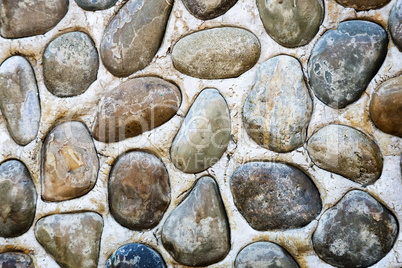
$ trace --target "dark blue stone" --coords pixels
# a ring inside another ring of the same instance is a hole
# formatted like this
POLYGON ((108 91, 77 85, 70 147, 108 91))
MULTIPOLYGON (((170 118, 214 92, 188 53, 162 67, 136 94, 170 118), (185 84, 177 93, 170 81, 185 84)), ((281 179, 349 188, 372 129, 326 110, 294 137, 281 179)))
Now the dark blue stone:
POLYGON ((131 243, 132 244, 127 244, 117 249, 109 258, 107 262, 107 268, 166 268, 165 264, 160 254, 151 248, 143 244, 131 243))

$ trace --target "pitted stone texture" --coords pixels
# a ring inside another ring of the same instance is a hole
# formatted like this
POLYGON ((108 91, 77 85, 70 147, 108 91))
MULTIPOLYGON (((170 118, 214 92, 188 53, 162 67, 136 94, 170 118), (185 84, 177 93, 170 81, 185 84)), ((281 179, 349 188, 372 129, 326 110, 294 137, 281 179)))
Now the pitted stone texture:
POLYGON ((277 152, 289 152, 303 145, 305 141, 307 133, 307 128, 311 118, 313 107, 312 101, 305 83, 301 65, 295 58, 289 56, 281 55, 268 60, 261 65, 257 73, 257 77, 254 87, 247 98, 243 110, 243 117, 245 128, 249 136, 258 144, 270 150, 277 152))
POLYGON ((402 0, 398 0, 393 7, 390 14, 389 21, 389 31, 393 40, 395 44, 399 49, 401 52, 402 50, 402 0))
POLYGON ((393 214, 384 206, 368 194, 364 192, 355 190, 348 193, 342 198, 340 202, 323 214, 319 222, 316 230, 312 238, 314 248, 319 257, 326 262, 337 267, 367 267, 372 265, 384 257, 392 248, 398 233, 398 224, 393 214))
POLYGON ((29 62, 24 58, 20 56, 12 56, 3 62, 0 68, 0 109, 7 123, 7 127, 11 136, 17 144, 24 146, 34 140, 37 134, 39 127, 41 112, 38 89, 34 72, 29 62))
POLYGON ((336 30, 328 30, 318 41, 315 45, 308 64, 308 70, 310 78, 310 85, 317 98, 330 107, 339 109, 344 108, 350 104, 358 100, 380 68, 384 60, 387 53, 388 40, 386 31, 380 26, 372 22, 357 20, 341 22, 336 30))
POLYGON ((313 162, 319 167, 334 173, 336 173, 362 185, 366 185, 374 183, 381 176, 383 165, 383 161, 381 152, 378 146, 368 137, 363 133, 351 127, 340 125, 328 125, 315 133, 309 140, 307 144, 307 150, 313 162))
POLYGON ((247 246, 240 251, 236 258, 235 263, 235 268, 251 268, 255 267, 274 268, 300 268, 296 262, 290 254, 286 250, 279 246, 273 243, 269 242, 257 242, 247 246))
POLYGON ((317 33, 324 18, 324 5, 322 0, 277 0, 271 1, 261 0, 257 0, 257 5, 260 17, 267 32, 274 40, 283 46, 288 47, 296 47, 308 44, 314 37, 317 33))
POLYGON ((221 157, 227 148, 230 138, 230 119, 229 110, 226 101, 216 89, 204 89, 197 97, 187 114, 180 129, 172 143, 171 150, 171 158, 174 165, 183 172, 190 173, 196 173, 205 170, 217 162, 221 157))
POLYGON ((38 241, 62 268, 75 268, 79 267, 92 268, 96 268, 98 264, 101 237, 103 228, 103 219, 99 214, 91 212, 83 213, 59 214, 44 217, 37 222, 35 230, 35 235, 38 241))
POLYGON ((131 243, 123 246, 116 250, 109 258, 107 262, 107 268, 164 268, 166 267, 163 259, 158 252, 151 248, 143 244, 131 243))
POLYGON ((248 222, 252 228, 261 231, 298 228, 304 227, 317 217, 321 211, 322 205, 319 192, 311 179, 299 169, 295 167, 280 163, 264 162, 251 162, 241 166, 233 173, 230 183, 232 193, 234 198, 234 202, 239 211, 248 222))
POLYGON ((259 40, 254 34, 244 29, 232 27, 221 27, 211 29, 203 30, 184 37, 177 42, 174 47, 172 53, 172 60, 175 68, 179 71, 187 75, 203 79, 220 79, 237 77, 247 71, 255 65, 259 58, 261 49, 259 40))
POLYGON ((84 124, 76 121, 62 123, 55 127, 48 135, 44 141, 42 155, 42 198, 47 201, 63 201, 79 197, 90 191, 94 186, 96 182, 99 166, 99 162, 94 144, 89 132, 84 124))
POLYGON ((0 267, 5 268, 35 268, 32 258, 28 255, 24 253, 20 252, 6 252, 0 254, 0 267))
POLYGON ((377 9, 382 7, 388 4, 391 0, 336 0, 338 3, 345 7, 353 8, 359 11, 363 11, 371 9, 377 9))
POLYGON ((0 164, 0 237, 14 237, 19 236, 28 231, 32 224, 35 216, 37 196, 34 183, 28 170, 24 164, 17 160, 9 160, 0 164))
POLYGON ((183 0, 183 3, 189 12, 194 16, 199 19, 203 20, 207 20, 215 18, 220 16, 227 12, 230 8, 236 4, 237 0, 217 0, 219 1, 213 0, 183 0))
POLYGON ((230 230, 225 209, 216 183, 211 177, 203 177, 196 182, 194 187, 186 198, 172 213, 166 221, 163 227, 162 234, 162 243, 166 250, 172 255, 175 260, 184 265, 191 266, 206 266, 220 261, 227 255, 230 249, 230 230))
POLYGON ((129 0, 119 11, 106 28, 103 37, 100 50, 101 56, 103 63, 109 72, 118 77, 125 77, 148 66, 157 52, 162 41, 169 16, 173 4, 166 0, 129 0))
POLYGON ((96 80, 99 63, 98 54, 93 41, 88 35, 82 32, 71 32, 62 35, 53 40, 47 47, 43 56, 43 65, 44 81, 47 88, 51 93, 59 97, 69 97, 79 95, 85 92, 92 83, 96 80))
POLYGON ((111 88, 105 92, 100 102, 93 134, 95 139, 106 143, 119 141, 139 135, 144 132, 151 130, 165 123, 175 115, 181 104, 181 92, 177 86, 160 78, 154 77, 143 77, 130 80, 121 84, 115 88, 111 88))
POLYGON ((75 1, 81 8, 85 10, 90 11, 104 10, 109 8, 113 6, 117 1, 118 0, 75 0, 75 1))
POLYGON ((141 152, 129 152, 118 159, 114 166, 110 175, 109 184, 109 200, 110 210, 117 222, 126 227, 135 230, 150 229, 156 226, 162 218, 170 202, 170 192, 169 177, 166 169, 163 163, 155 156, 149 153, 141 152))

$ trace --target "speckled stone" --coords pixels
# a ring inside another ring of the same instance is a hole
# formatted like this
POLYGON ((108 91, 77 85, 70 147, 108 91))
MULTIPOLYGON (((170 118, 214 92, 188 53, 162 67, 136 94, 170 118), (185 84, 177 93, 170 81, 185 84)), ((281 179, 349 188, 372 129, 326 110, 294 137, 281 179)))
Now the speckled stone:
POLYGON ((348 193, 342 198, 340 202, 323 214, 319 222, 316 230, 312 238, 314 248, 319 257, 326 262, 337 267, 367 267, 372 265, 384 257, 392 248, 398 233, 398 224, 393 214, 384 206, 368 194, 364 192, 355 190, 348 193))
POLYGON ((255 65, 259 58, 261 49, 259 40, 254 34, 244 29, 232 27, 219 27, 200 31, 184 37, 177 42, 174 47, 172 53, 172 60, 175 68, 179 71, 187 75, 203 79, 220 79, 237 77, 247 71, 255 65))
POLYGON ((88 35, 82 32, 71 32, 62 35, 53 40, 47 47, 43 55, 43 69, 44 81, 47 88, 51 93, 59 97, 69 97, 79 95, 85 92, 92 83, 96 80, 99 63, 98 54, 93 41, 88 35))
POLYGON ((105 30, 100 49, 101 56, 103 63, 109 72, 118 77, 125 77, 148 66, 157 52, 162 41, 169 16, 172 7, 172 3, 166 0, 129 0, 118 12, 108 25, 105 30))
POLYGON ((319 192, 311 179, 299 169, 295 167, 280 163, 264 162, 250 162, 239 167, 233 174, 230 181, 230 185, 236 207, 253 229, 261 231, 274 230, 280 230, 304 227, 317 217, 321 211, 322 205, 319 192))
POLYGON ((24 253, 20 252, 6 252, 0 254, 0 267, 5 268, 35 268, 32 258, 28 255, 24 253))
POLYGON ((317 33, 324 18, 324 5, 322 0, 277 0, 271 1, 261 0, 257 0, 257 5, 260 17, 266 30, 270 37, 283 46, 292 48, 308 44, 314 37, 317 33))
POLYGON ((92 268, 96 268, 98 264, 101 237, 103 228, 103 219, 99 214, 92 212, 87 212, 83 213, 79 213, 59 214, 47 216, 42 218, 37 222, 35 230, 35 235, 38 241, 62 268, 75 268, 79 267, 92 268))
POLYGON ((285 55, 281 55, 270 59, 262 64, 257 73, 256 81, 252 90, 246 100, 243 110, 243 116, 244 126, 249 136, 258 144, 270 150, 277 152, 289 152, 303 145, 306 139, 308 125, 310 121, 313 109, 313 104, 305 82, 301 66, 297 59, 285 55))
POLYGON ((29 62, 24 58, 20 56, 12 56, 3 62, 0 67, 0 107, 2 114, 6 120, 9 133, 16 143, 23 146, 34 140, 38 132, 41 112, 38 89, 34 72, 29 62))
POLYGON ((0 237, 16 237, 21 235, 28 231, 32 224, 35 216, 37 196, 34 183, 28 170, 24 164, 17 160, 9 160, 0 164, 0 237))
POLYGON ((383 161, 381 152, 378 146, 368 137, 363 133, 351 127, 342 125, 328 125, 315 133, 309 140, 307 144, 307 150, 313 162, 319 167, 329 171, 343 176, 355 182, 365 185, 374 183, 381 176, 383 165, 383 161))
POLYGON ((100 102, 93 133, 95 139, 106 143, 119 141, 139 135, 144 132, 151 130, 165 123, 175 115, 181 104, 181 92, 177 86, 160 78, 154 77, 143 77, 130 80, 121 84, 115 88, 111 88, 106 90, 100 102))
POLYGON ((217 0, 219 1, 213 0, 183 0, 183 3, 189 12, 194 16, 199 19, 203 20, 207 20, 215 18, 220 16, 227 12, 230 8, 236 4, 237 0, 217 0))
POLYGON ((166 267, 163 259, 158 252, 151 248, 143 244, 133 243, 122 246, 113 253, 109 258, 107 262, 107 268, 164 268, 166 267))
POLYGON ((402 50, 402 0, 398 0, 392 8, 391 11, 389 19, 389 31, 393 40, 395 44, 399 49, 401 52, 402 50))
POLYGON ((179 131, 173 141, 170 152, 172 161, 176 168, 187 173, 196 173, 207 169, 218 161, 226 150, 230 139, 230 121, 229 110, 226 101, 219 92, 215 89, 208 88, 203 90, 197 97, 193 104, 190 108, 185 118, 179 131))
POLYGON ((117 1, 118 0, 75 0, 75 1, 81 8, 85 10, 90 11, 104 10, 109 8, 113 6, 117 1))
POLYGON ((353 20, 340 23, 336 30, 328 30, 318 41, 315 45, 308 64, 308 70, 310 78, 310 84, 313 91, 317 98, 330 107, 339 109, 344 108, 350 104, 358 100, 380 68, 386 56, 387 52, 388 40, 386 31, 379 25, 369 21, 353 20))
POLYGON ((191 266, 206 266, 220 261, 227 255, 230 249, 230 230, 225 209, 215 180, 209 177, 203 177, 196 182, 194 187, 182 203, 173 211, 164 224, 162 232, 162 241, 163 245, 176 261, 184 265, 191 266))
POLYGON ((75 121, 63 123, 55 127, 47 136, 43 145, 41 174, 42 172, 42 198, 47 201, 63 201, 79 197, 84 195, 92 189, 96 182, 99 166, 99 162, 93 141, 87 128, 83 123, 75 121))
POLYGON ((337 2, 345 7, 353 8, 359 11, 363 11, 371 9, 377 9, 382 7, 388 4, 391 0, 336 0, 337 2))
POLYGON ((257 242, 249 245, 242 249, 237 256, 235 262, 234 268, 252 268, 256 267, 273 268, 298 268, 299 266, 290 254, 284 249, 278 245, 270 242, 257 242))

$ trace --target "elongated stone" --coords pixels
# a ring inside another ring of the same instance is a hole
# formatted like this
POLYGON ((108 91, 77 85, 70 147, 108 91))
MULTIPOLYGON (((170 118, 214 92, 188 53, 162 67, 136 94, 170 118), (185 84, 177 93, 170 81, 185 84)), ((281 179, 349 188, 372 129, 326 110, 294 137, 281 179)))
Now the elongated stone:
POLYGON ((363 11, 371 9, 377 9, 382 7, 388 4, 391 0, 336 0, 337 2, 345 7, 353 8, 359 11, 363 11))
POLYGON ((122 246, 113 253, 109 258, 107 262, 107 268, 164 268, 166 267, 163 259, 158 252, 151 248, 143 244, 133 243, 122 246))
POLYGON ((166 221, 163 227, 162 234, 162 242, 167 251, 172 255, 175 260, 184 265, 191 266, 206 266, 220 261, 227 255, 230 249, 230 230, 224 206, 216 183, 211 177, 204 177, 199 179, 190 193, 186 198, 172 213, 166 221))
POLYGON ((189 12, 194 16, 199 19, 203 20, 207 20, 215 18, 220 16, 227 12, 232 6, 236 4, 237 0, 220 0, 216 1, 216 0, 212 1, 204 0, 183 0, 183 3, 189 12))
POLYGON ((189 110, 185 118, 179 131, 173 141, 170 152, 172 161, 175 166, 183 172, 192 173, 196 173, 205 170, 217 162, 222 156, 226 149, 230 139, 230 121, 229 110, 226 102, 220 93, 215 89, 204 89, 198 96, 189 110))
POLYGON ((0 267, 5 268, 35 268, 32 258, 28 255, 24 253, 20 252, 6 252, 0 254, 0 267))
POLYGON ((191 34, 179 40, 175 45, 172 52, 172 60, 175 68, 179 71, 187 75, 203 79, 220 79, 237 77, 247 71, 255 65, 259 58, 260 54, 260 43, 257 37, 252 33, 244 29, 232 27, 221 27, 201 31, 191 34))
POLYGON ((258 144, 270 150, 277 152, 289 152, 303 145, 305 141, 307 133, 307 128, 311 118, 312 112, 312 101, 305 83, 303 74, 300 63, 294 58, 289 56, 281 55, 270 59, 262 64, 257 73, 256 81, 252 90, 246 100, 243 110, 243 117, 245 129, 250 137, 258 144))
POLYGON ((0 67, 0 108, 2 113, 6 120, 9 132, 14 141, 20 145, 25 145, 34 140, 37 134, 39 127, 41 113, 38 89, 34 72, 29 62, 24 58, 20 56, 12 56, 3 62, 0 67))
POLYGON ((398 47, 401 52, 402 50, 402 0, 398 0, 392 8, 391 11, 389 18, 389 31, 394 42, 397 47, 398 47))
POLYGON ((113 6, 117 1, 118 0, 75 0, 76 2, 82 9, 90 11, 104 10, 109 8, 113 6))

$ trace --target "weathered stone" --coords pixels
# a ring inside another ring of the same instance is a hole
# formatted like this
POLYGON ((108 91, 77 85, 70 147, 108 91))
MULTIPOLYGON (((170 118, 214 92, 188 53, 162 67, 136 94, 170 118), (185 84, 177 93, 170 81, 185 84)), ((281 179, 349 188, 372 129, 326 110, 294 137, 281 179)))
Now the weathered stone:
POLYGON ((222 15, 227 12, 230 8, 236 4, 237 0, 217 0, 219 1, 213 0, 214 1, 206 0, 183 0, 183 3, 189 12, 194 16, 199 19, 203 20, 207 20, 215 18, 222 15))
POLYGON ((305 45, 311 41, 317 33, 324 18, 324 5, 322 0, 304 0, 300 1, 290 0, 277 0, 271 1, 261 0, 257 0, 257 6, 259 11, 260 17, 267 32, 274 40, 283 46, 288 47, 296 47, 305 45))
POLYGON ((170 13, 173 4, 166 0, 129 0, 119 11, 106 28, 103 37, 100 50, 102 61, 106 68, 115 76, 124 77, 144 68, 149 65, 159 48, 163 38, 166 26, 170 13))
POLYGON ((343 108, 359 99, 378 70, 381 66, 387 53, 388 40, 386 31, 380 26, 372 22, 357 20, 341 22, 336 30, 328 30, 318 41, 314 47, 308 66, 311 87, 317 98, 327 105, 333 108, 343 108))
POLYGON ((371 9, 377 9, 382 7, 388 4, 391 0, 336 0, 338 3, 345 7, 353 8, 359 11, 363 11, 371 9))
POLYGON ((299 266, 290 254, 286 250, 279 246, 273 243, 269 242, 257 242, 247 246, 240 251, 236 258, 235 263, 235 268, 251 268, 255 267, 274 268, 298 268, 299 266))
POLYGON ((131 243, 123 246, 116 250, 109 258, 107 262, 107 268, 164 268, 166 267, 163 259, 158 252, 151 248, 143 244, 131 243))
POLYGON ((139 135, 144 132, 151 130, 165 123, 175 115, 181 104, 181 92, 177 86, 160 78, 154 77, 143 77, 130 80, 119 85, 118 87, 107 90, 100 101, 99 108, 93 134, 96 139, 103 142, 115 142, 139 135))
POLYGON ((402 0, 398 0, 395 4, 391 10, 391 11, 389 19, 389 31, 393 40, 395 44, 399 49, 401 52, 402 50, 402 0))
POLYGON ((103 219, 99 214, 92 212, 81 213, 59 214, 47 216, 39 220, 36 225, 35 231, 35 235, 38 241, 62 268, 75 268, 79 267, 92 268, 96 268, 98 263, 101 236, 103 228, 103 219))
POLYGON ((375 125, 382 131, 389 134, 398 136, 402 138, 402 76, 389 80, 381 84, 372 97, 370 105, 370 115, 375 125))
POLYGON ((211 177, 203 177, 197 181, 194 187, 186 198, 172 213, 166 221, 163 227, 162 234, 162 243, 175 260, 184 265, 193 266, 206 266, 220 261, 227 255, 230 249, 230 230, 225 209, 216 183, 211 177))
POLYGON ((52 94, 61 97, 67 97, 79 95, 85 92, 92 83, 96 80, 99 63, 98 54, 92 39, 86 34, 82 32, 71 32, 62 35, 53 40, 47 47, 43 55, 43 69, 44 81, 47 88, 52 94))
POLYGON ((43 34, 55 27, 68 11, 69 0, 37 0, 33 1, 29 0, 21 0, 17 1, 13 0, 2 0, 1 3, 0 22, 1 20, 0 28, 1 36, 5 38, 19 38, 43 34))
POLYGON ((0 267, 5 268, 35 268, 32 258, 28 255, 24 253, 20 252, 6 252, 0 254, 0 267))
POLYGON ((280 163, 264 162, 250 162, 239 167, 232 175, 230 183, 232 193, 234 198, 234 202, 239 211, 248 222, 252 228, 261 231, 296 228, 304 227, 317 217, 321 211, 322 205, 319 192, 311 179, 299 169, 295 167, 280 163))
POLYGON ((362 185, 366 185, 374 183, 380 176, 382 172, 383 162, 381 151, 378 146, 363 133, 351 127, 340 125, 328 125, 315 133, 309 140, 307 144, 307 150, 313 162, 319 167, 334 173, 336 173, 362 185))
POLYGON ((216 89, 204 89, 197 97, 187 114, 179 131, 173 141, 170 152, 172 161, 175 166, 183 172, 192 173, 196 173, 205 170, 217 162, 221 157, 227 148, 230 138, 230 118, 228 106, 225 100, 216 89))
POLYGON ((312 238, 314 248, 319 257, 326 262, 337 267, 367 267, 372 265, 384 257, 392 248, 398 233, 398 224, 393 214, 384 206, 368 194, 364 192, 355 190, 348 193, 342 198, 340 202, 323 214, 319 222, 316 230, 312 238))
POLYGON ((301 66, 297 59, 289 56, 281 55, 268 60, 261 65, 257 73, 257 77, 254 87, 247 98, 243 110, 243 117, 245 128, 250 137, 258 144, 270 150, 277 152, 289 152, 303 145, 305 141, 307 133, 307 129, 312 113, 312 101, 305 83, 301 66))
POLYGON ((254 34, 244 29, 232 27, 221 27, 211 29, 203 30, 189 35, 179 40, 175 45, 172 52, 172 60, 175 68, 179 71, 187 75, 203 79, 220 79, 237 77, 247 71, 255 65, 259 58, 261 49, 259 40, 254 34))
POLYGON ((0 108, 2 113, 6 120, 8 129, 10 134, 16 143, 23 146, 34 140, 38 132, 41 113, 40 106, 38 89, 34 72, 29 62, 24 58, 20 56, 12 56, 3 62, 0 68, 0 108))
POLYGON ((75 0, 78 6, 79 5, 82 9, 90 11, 104 10, 109 8, 113 6, 117 1, 118 0, 75 0))
POLYGON ((126 227, 135 230, 150 229, 156 226, 162 218, 170 202, 170 189, 168 173, 163 163, 155 156, 149 153, 136 152, 130 152, 122 156, 115 164, 110 175, 108 190, 109 190, 109 200, 110 210, 117 222, 126 227))
POLYGON ((90 191, 94 186, 96 182, 99 166, 99 162, 94 144, 89 132, 84 124, 76 121, 62 123, 55 127, 48 135, 45 140, 43 145, 42 174, 42 198, 47 201, 63 201, 79 197, 90 191))
POLYGON ((35 216, 37 196, 34 183, 28 170, 24 164, 17 160, 9 160, 0 164, 0 237, 14 237, 19 236, 28 231, 32 224, 35 216))

